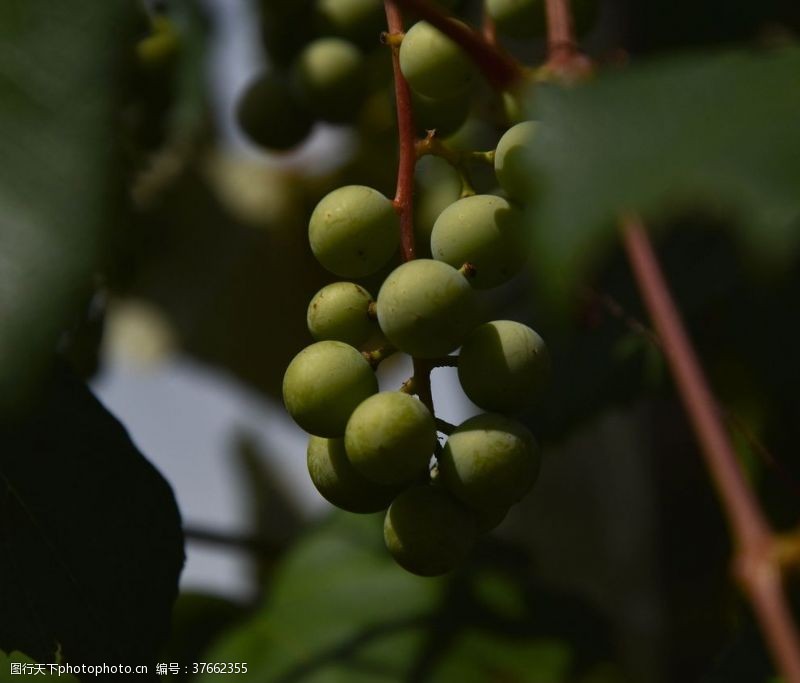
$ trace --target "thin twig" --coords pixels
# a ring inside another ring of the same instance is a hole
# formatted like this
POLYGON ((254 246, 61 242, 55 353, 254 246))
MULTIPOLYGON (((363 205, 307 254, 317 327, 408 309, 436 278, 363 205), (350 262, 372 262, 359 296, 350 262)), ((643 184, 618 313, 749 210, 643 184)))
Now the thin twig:
POLYGON ((755 497, 746 481, 732 445, 720 419, 720 411, 705 379, 701 366, 685 330, 649 240, 638 217, 626 215, 622 227, 625 249, 635 277, 660 339, 680 395, 693 426, 737 545, 735 564, 737 576, 752 605, 769 647, 787 683, 800 683, 800 638, 785 595, 776 549, 776 540, 755 497))

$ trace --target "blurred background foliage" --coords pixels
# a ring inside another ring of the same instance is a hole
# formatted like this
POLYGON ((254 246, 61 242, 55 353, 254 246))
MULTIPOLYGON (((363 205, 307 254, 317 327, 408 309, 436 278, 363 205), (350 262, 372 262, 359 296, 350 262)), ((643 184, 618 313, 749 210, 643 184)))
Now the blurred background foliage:
MULTIPOLYGON (((536 206, 530 213, 535 268, 489 298, 499 315, 532 324, 548 342, 556 368, 550 392, 524 419, 544 444, 545 464, 536 491, 485 541, 469 564, 446 579, 419 580, 396 567, 381 546, 378 519, 342 514, 307 521, 270 471, 269 457, 240 440, 233 453, 257 533, 244 544, 253 558, 254 599, 246 604, 213 595, 184 592, 175 603, 172 633, 158 656, 164 661, 248 661, 251 680, 312 682, 451 681, 483 683, 767 682, 774 674, 750 615, 730 580, 730 546, 723 520, 611 226, 619 207, 645 210, 674 291, 762 504, 779 529, 797 524, 800 420, 798 334, 800 182, 798 4, 788 1, 599 0, 596 22, 585 34, 586 48, 611 73, 573 91, 544 86, 527 95, 533 112, 549 126, 530 158, 536 206)), ((327 278, 307 249, 306 220, 318 197, 344 183, 365 183, 392 195, 397 147, 386 51, 372 34, 352 37, 369 52, 373 71, 356 123, 331 130, 343 143, 323 153, 290 155, 276 162, 230 144, 221 125, 208 68, 217 15, 198 0, 146 4, 7 0, 0 7, 0 404, 3 411, 0 528, 13 520, 11 487, 56 476, 57 469, 19 468, 19 426, 45 410, 59 356, 84 380, 100 372, 107 318, 136 302, 158 312, 162 336, 144 335, 136 344, 156 354, 171 346, 266 396, 279 397, 280 379, 290 358, 307 342, 305 305, 327 278)), ((315 21, 310 2, 253 1, 269 61, 286 65, 310 37, 332 29, 315 21)), ((504 126, 502 102, 483 87, 467 122, 448 142, 461 149, 493 148, 504 126)), ((451 171, 428 159, 418 168, 418 233, 460 190, 451 171)), ((65 640, 64 625, 54 619, 40 649, 25 653, 46 661, 65 640)), ((5 612, 0 649, 10 652, 26 645, 21 633, 5 612)), ((544 41, 509 42, 506 47, 531 63, 543 58, 544 41)), ((175 533, 167 504, 152 528, 175 533)), ((493 176, 475 168, 478 190, 494 190, 493 176)), ((100 555, 119 540, 111 535, 83 552, 100 555)), ((107 418, 87 408, 85 434, 107 418)), ((479 16, 477 3, 463 2, 459 11, 470 20, 479 16)), ((115 569, 124 581, 142 570, 132 564, 115 569)), ((117 495, 131 495, 131 478, 120 477, 117 495)), ((120 448, 110 445, 103 452, 119 468, 120 448)), ((51 498, 69 521, 75 507, 51 498)), ((171 578, 158 600, 168 607, 171 578)))

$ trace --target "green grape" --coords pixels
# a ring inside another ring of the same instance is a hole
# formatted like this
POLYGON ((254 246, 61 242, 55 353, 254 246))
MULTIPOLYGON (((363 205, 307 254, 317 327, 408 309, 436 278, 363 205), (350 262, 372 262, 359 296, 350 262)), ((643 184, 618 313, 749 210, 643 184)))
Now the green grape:
POLYGON ((443 138, 455 133, 465 122, 469 114, 470 108, 471 94, 467 89, 445 98, 439 98, 427 97, 412 90, 412 101, 414 121, 419 131, 435 130, 438 137, 443 138))
POLYGON ((458 45, 427 22, 421 21, 414 24, 405 35, 400 46, 399 57, 402 72, 412 88, 422 95, 433 98, 451 97, 468 88, 474 77, 474 71, 470 60, 458 45))
POLYGON ((369 308, 373 300, 369 292, 359 285, 351 282, 335 282, 324 287, 312 298, 307 311, 307 325, 312 336, 316 341, 331 340, 341 341, 356 347, 361 347, 377 329, 376 323, 369 315, 369 308))
POLYGON ((315 6, 316 23, 320 33, 324 35, 334 35, 365 44, 371 43, 377 45, 379 41, 381 31, 385 29, 386 22, 382 0, 317 0, 315 6))
POLYGON ((312 113, 323 120, 338 123, 350 122, 355 116, 360 108, 366 94, 363 56, 357 47, 351 43, 339 38, 331 37, 317 39, 306 46, 297 59, 294 69, 298 90, 304 103, 312 113))
POLYGON ((238 123, 245 134, 255 143, 265 148, 277 150, 286 150, 296 146, 305 139, 311 129, 312 121, 296 100, 292 91, 285 79, 275 71, 262 74, 249 84, 240 97, 236 112, 238 123))
POLYGON ((428 259, 418 259, 404 263, 394 270, 384 281, 377 299, 377 313, 381 331, 394 346, 410 355, 421 358, 433 358, 444 355, 457 348, 476 322, 476 300, 474 291, 465 277, 453 267, 442 262, 428 259))
POLYGON ((348 457, 355 468, 368 479, 384 484, 400 484, 409 482, 425 474, 437 442, 436 427, 430 412, 420 400, 406 393, 397 391, 377 393, 364 401, 355 409, 348 422, 345 433, 345 444, 348 457))
POLYGON ((511 37, 520 38, 529 38, 544 33, 544 9, 543 0, 486 0, 486 11, 492 19, 498 32, 511 37))
POLYGON ((440 488, 431 484, 425 484, 405 490, 392 502, 384 521, 384 539, 387 547, 397 563, 409 572, 423 576, 436 576, 449 572, 464 561, 477 540, 477 530, 474 514, 440 488))
POLYGON ((535 399, 550 376, 550 358, 544 341, 534 330, 520 323, 506 320, 499 320, 486 323, 476 328, 467 336, 461 349, 458 361, 458 374, 463 390, 473 403, 486 410, 500 412, 512 412, 527 406, 535 399))
POLYGON ((495 173, 498 181, 511 199, 523 204, 529 201, 532 195, 532 187, 530 179, 530 149, 538 124, 533 121, 525 121, 515 125, 504 134, 498 143, 495 154, 495 173))
POLYGON ((414 223, 416 254, 420 258, 431 258, 430 248, 431 234, 436 220, 445 208, 459 199, 462 189, 462 183, 459 175, 448 162, 439 157, 428 155, 418 161, 416 169, 416 190, 414 204, 414 223))
POLYGON ((360 352, 351 346, 337 341, 323 341, 312 344, 296 355, 287 368, 283 381, 283 400, 288 412, 299 426, 315 436, 338 437, 343 436, 349 416, 361 402, 378 390, 377 380, 370 365, 360 352))
POLYGON ((527 428, 518 422, 502 415, 494 414, 483 414, 472 418, 461 424, 449 437, 438 462, 439 478, 446 488, 457 498, 469 507, 486 515, 502 512, 521 499, 532 487, 538 475, 540 464, 540 454, 534 438, 527 428))
MULTIPOLYGON (((521 39, 545 36, 547 26, 545 0, 486 0, 486 8, 489 16, 493 19, 498 32, 507 36, 521 39)), ((597 15, 597 0, 571 0, 571 10, 576 32, 580 35, 586 33, 595 23, 597 15)))
POLYGON ((373 188, 359 185, 350 185, 333 190, 318 203, 311 216, 309 224, 309 236, 311 248, 318 261, 328 270, 341 277, 362 277, 374 273, 386 264, 399 246, 400 234, 399 220, 391 200, 373 188))
POLYGON ((374 513, 387 508, 398 492, 396 488, 381 485, 366 479, 356 470, 347 458, 343 439, 329 439, 311 436, 309 440, 307 452, 307 465, 313 484, 321 495, 330 503, 349 512, 360 513, 374 513))
POLYGON ((493 195, 474 195, 460 199, 443 210, 435 222, 431 237, 431 251, 434 258, 458 268, 467 262, 475 266, 476 272, 470 283, 478 289, 490 288, 504 283, 511 279, 524 265, 526 256, 521 212, 504 198, 493 195))

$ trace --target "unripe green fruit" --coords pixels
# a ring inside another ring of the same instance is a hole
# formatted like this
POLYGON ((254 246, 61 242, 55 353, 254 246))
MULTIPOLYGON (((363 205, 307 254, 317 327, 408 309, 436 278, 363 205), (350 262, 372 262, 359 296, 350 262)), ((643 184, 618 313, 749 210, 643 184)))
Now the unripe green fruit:
POLYGON ((476 301, 474 291, 464 276, 454 268, 442 262, 428 259, 416 259, 403 264, 394 270, 385 280, 378 295, 377 304, 377 314, 381 329, 387 338, 394 346, 410 355, 421 358, 435 358, 446 354, 458 347, 468 332, 474 327, 476 320, 476 301))
POLYGON ((520 38, 529 38, 541 34, 544 27, 544 5, 543 0, 486 0, 486 11, 493 21, 498 32, 511 37, 520 38))
POLYGON ((543 339, 531 328, 515 321, 499 320, 486 323, 476 328, 467 336, 461 349, 458 361, 458 376, 463 389, 472 402, 486 410, 500 412, 513 412, 531 404, 548 380, 550 373, 550 357, 543 339))
POLYGON ((348 457, 355 468, 368 479, 387 485, 406 483, 424 475, 427 471, 437 441, 435 424, 432 416, 423 403, 409 394, 397 391, 377 393, 364 401, 355 409, 348 422, 345 433, 345 445, 348 457))
POLYGON ((522 217, 521 212, 504 198, 493 195, 475 195, 460 199, 443 210, 435 223, 431 236, 431 251, 434 258, 456 267, 469 263, 476 267, 476 273, 471 279, 471 284, 478 289, 490 288, 507 282, 521 269, 526 259, 522 217))
POLYGON ((338 36, 359 42, 378 44, 381 31, 385 29, 385 18, 382 0, 316 0, 315 7, 315 13, 316 23, 320 34, 338 36))
POLYGON ((351 185, 339 188, 329 193, 318 203, 311 216, 309 224, 309 238, 312 251, 319 262, 328 270, 341 277, 362 277, 374 273, 386 264, 399 246, 400 234, 399 219, 390 200, 375 189, 359 185, 351 185))
POLYGON ((468 89, 448 97, 427 97, 412 90, 412 102, 414 121, 419 131, 435 130, 438 138, 443 138, 455 133, 464 123, 469 115, 471 95, 468 89))
POLYGON ((439 157, 426 156, 418 161, 416 171, 417 179, 414 206, 414 225, 416 254, 418 258, 430 258, 431 233, 436 220, 445 208, 459 199, 462 189, 461 178, 449 163, 439 157))
POLYGON ((524 204, 532 198, 532 186, 530 178, 531 156, 530 150, 538 125, 535 121, 525 121, 515 125, 504 134, 498 143, 495 154, 495 171, 497 179, 509 197, 516 201, 524 204))
POLYGON ((307 463, 310 476, 317 490, 330 503, 346 511, 357 513, 373 513, 387 508, 399 491, 394 487, 387 487, 364 478, 352 465, 347 457, 343 439, 328 439, 310 436, 307 452, 307 463))
POLYGON ((244 134, 256 144, 265 148, 275 150, 286 150, 296 146, 305 139, 311 128, 312 123, 304 108, 298 103, 288 83, 279 73, 268 72, 259 76, 246 87, 239 99, 236 112, 238 122, 244 134))
POLYGON ((540 466, 540 454, 534 438, 525 426, 514 420, 498 414, 482 414, 465 421, 450 435, 438 462, 439 477, 444 486, 458 499, 471 508, 486 514, 505 510, 518 501, 531 489, 537 478, 540 466))
POLYGON ((365 399, 378 391, 378 384, 371 366, 358 350, 346 344, 336 341, 322 341, 309 346, 295 356, 287 368, 283 381, 283 400, 288 412, 300 427, 311 434, 326 437, 339 437, 343 435, 348 420, 353 411, 365 399))
POLYGON ((403 37, 399 53, 400 66, 403 74, 412 88, 422 95, 433 98, 451 97, 468 88, 474 79, 474 70, 468 57, 457 44, 427 22, 421 21, 414 24, 403 37))
POLYGON ((424 484, 404 491, 392 503, 384 520, 384 539, 387 547, 397 563, 409 572, 423 576, 437 576, 452 570, 464 561, 477 539, 477 529, 473 514, 439 487, 429 484, 424 484))
POLYGON ((330 122, 343 123, 351 121, 360 108, 366 93, 364 63, 363 56, 357 47, 344 39, 330 37, 318 39, 307 45, 298 57, 294 70, 297 86, 302 100, 306 107, 319 118, 330 122))
POLYGON ((307 323, 309 331, 316 341, 331 340, 341 341, 360 348, 377 329, 377 324, 369 315, 369 308, 373 300, 368 291, 359 285, 351 282, 335 282, 324 287, 312 298, 307 311, 307 323))

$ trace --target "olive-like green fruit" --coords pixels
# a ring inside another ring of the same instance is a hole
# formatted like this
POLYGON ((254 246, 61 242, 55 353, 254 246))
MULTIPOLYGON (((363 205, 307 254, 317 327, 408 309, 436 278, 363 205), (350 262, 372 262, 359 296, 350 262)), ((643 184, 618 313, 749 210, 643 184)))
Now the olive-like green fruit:
POLYGON ((494 163, 497 180, 510 198, 522 204, 529 202, 533 194, 533 186, 531 182, 531 155, 530 150, 538 125, 535 121, 524 121, 513 126, 501 138, 496 148, 494 163))
POLYGON ((312 125, 312 121, 305 109, 297 100, 286 78, 276 72, 271 71, 262 74, 252 81, 244 90, 240 96, 236 110, 237 121, 242 131, 251 141, 260 146, 272 150, 281 151, 290 149, 298 145, 307 137, 312 125))
POLYGON ((348 457, 355 468, 368 479, 387 485, 407 483, 426 474, 437 441, 436 426, 431 414, 421 401, 406 393, 395 391, 378 393, 365 400, 355 409, 348 422, 345 433, 345 445, 348 457))
POLYGON ((471 401, 485 410, 500 412, 514 412, 530 405, 538 396, 550 377, 551 366, 550 359, 544 340, 531 328, 515 321, 497 320, 478 326, 466 338, 460 352, 458 362, 458 374, 462 388, 471 401))
POLYGON ((377 314, 380 327, 387 339, 397 348, 412 356, 422 358, 435 358, 446 354, 458 347, 476 322, 476 301, 474 291, 467 280, 458 270, 443 262, 427 259, 417 259, 405 263, 394 270, 384 281, 377 298, 377 314))
POLYGON ((458 566, 465 560, 475 543, 478 534, 474 515, 445 491, 431 484, 424 484, 406 490, 393 501, 386 515, 384 523, 384 539, 387 547, 396 562, 409 572, 422 576, 435 576, 447 573, 458 566))
POLYGON ((400 231, 399 218, 390 199, 373 188, 360 185, 349 185, 334 190, 321 199, 313 211, 309 223, 309 239, 312 252, 324 268, 341 277, 362 277, 374 273, 384 266, 395 253, 400 241, 400 231))
POLYGON ((308 44, 298 57, 294 70, 298 90, 301 100, 312 113, 323 120, 335 123, 346 123, 352 121, 360 109, 366 94, 365 64, 362 53, 355 45, 340 38, 328 37, 318 39, 308 44))
POLYGON ((365 478, 355 469, 348 459, 343 439, 329 439, 311 436, 308 443, 307 456, 308 471, 315 487, 328 502, 344 510, 355 513, 373 513, 386 509, 399 491, 396 487, 385 486, 365 478))
POLYGON ((377 380, 371 366, 358 350, 344 343, 336 341, 322 341, 309 346, 296 355, 287 368, 283 381, 283 400, 288 412, 299 426, 312 435, 327 437, 341 437, 344 433, 350 415, 360 403, 378 390, 377 380))
POLYGON ((524 425, 505 416, 491 413, 476 416, 465 421, 450 435, 438 461, 439 478, 446 488, 458 499, 472 509, 488 514, 507 509, 522 498, 532 487, 538 476, 540 465, 540 453, 534 437, 524 425))
POLYGON ((399 57, 401 70, 411 87, 420 94, 432 98, 451 97, 468 88, 474 80, 475 71, 469 58, 457 44, 444 34, 427 22, 421 21, 414 24, 406 33, 400 46, 399 57))
POLYGON ((382 0, 316 0, 315 7, 315 22, 321 34, 341 37, 367 45, 371 44, 378 45, 381 31, 385 30, 386 22, 383 4, 382 0))
POLYGON ((520 271, 526 260, 526 249, 521 211, 503 198, 494 195, 480 194, 462 198, 445 208, 435 222, 431 237, 431 252, 434 258, 458 268, 467 262, 475 267, 475 273, 470 282, 475 288, 486 289, 500 285, 508 281, 520 271))
POLYGON ((377 322, 370 317, 369 310, 373 300, 369 292, 358 284, 350 282, 336 282, 325 286, 312 298, 307 311, 307 324, 310 332, 316 341, 331 340, 341 341, 356 347, 361 347, 378 329, 377 322))

